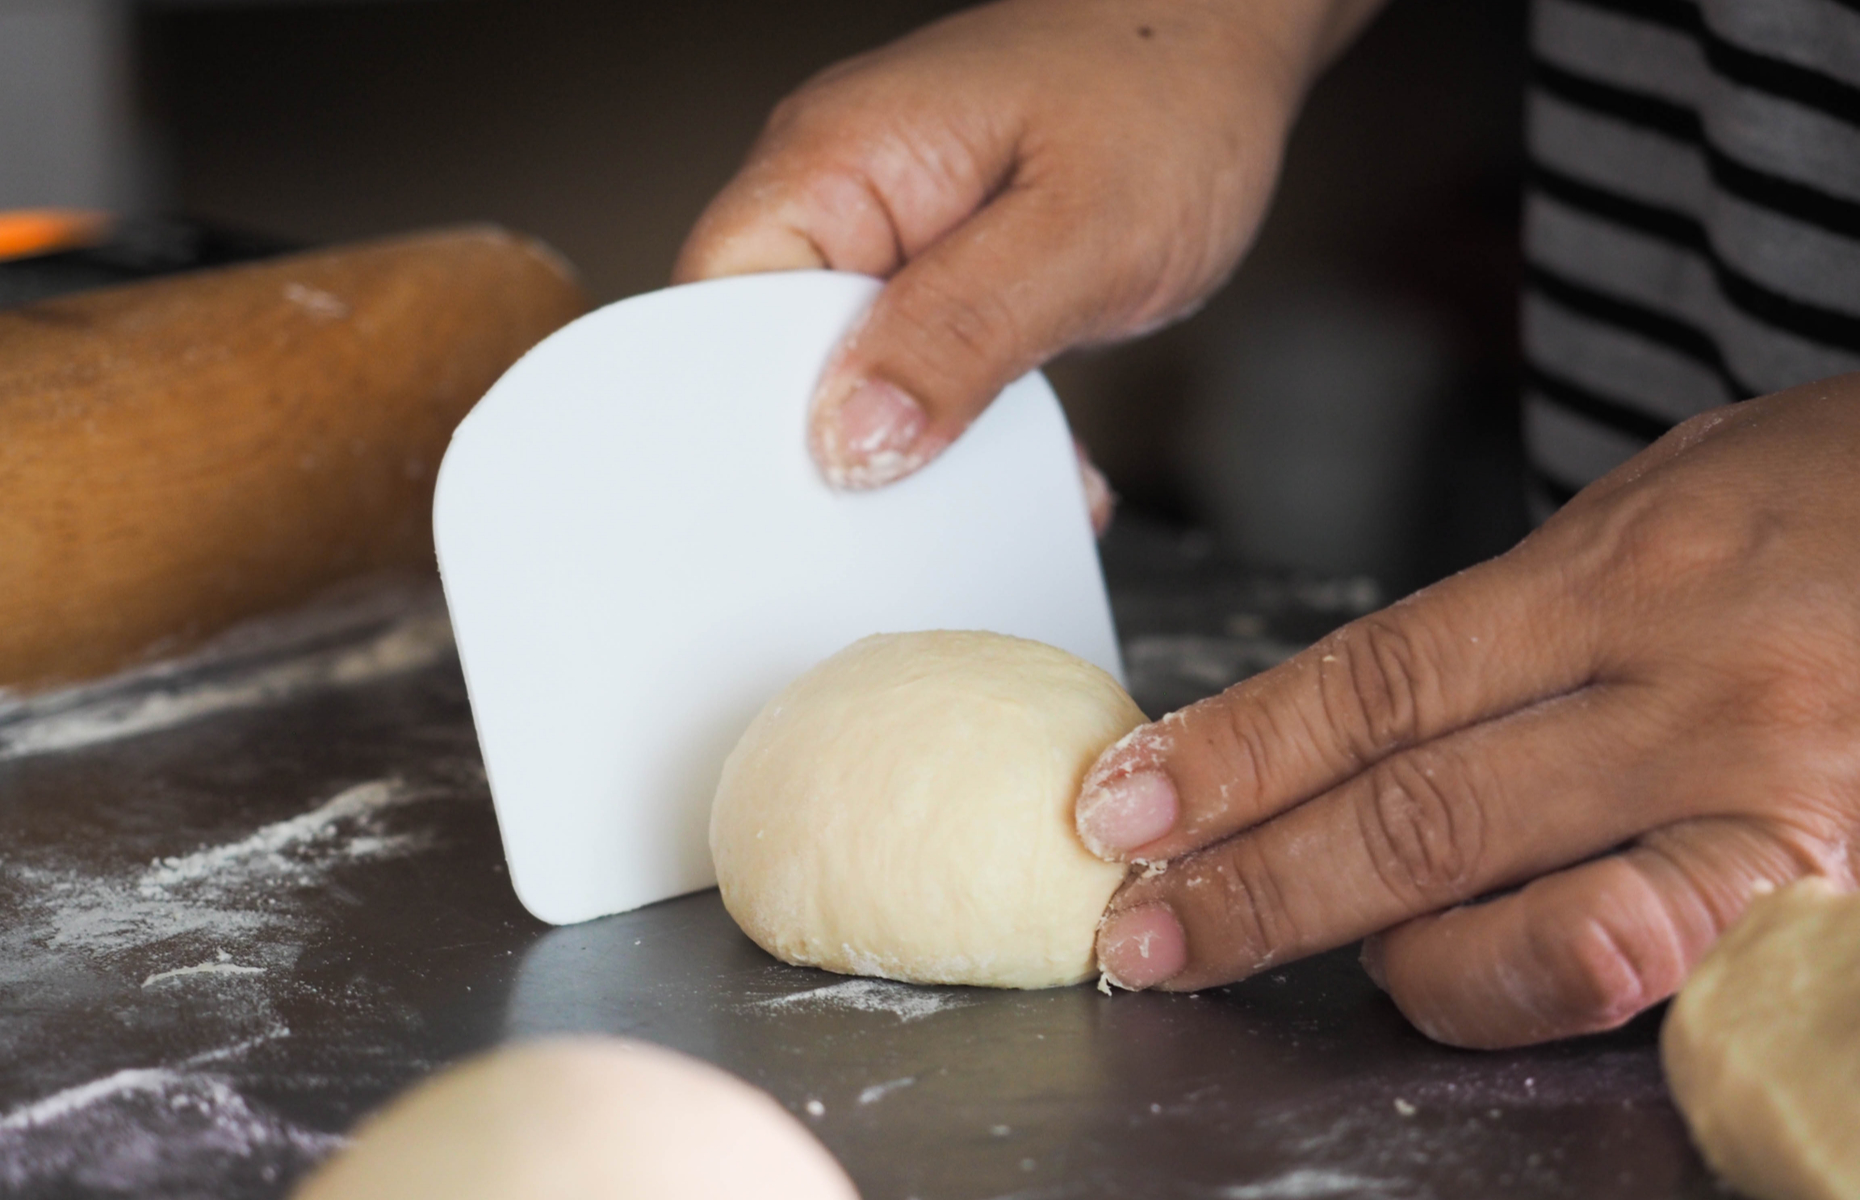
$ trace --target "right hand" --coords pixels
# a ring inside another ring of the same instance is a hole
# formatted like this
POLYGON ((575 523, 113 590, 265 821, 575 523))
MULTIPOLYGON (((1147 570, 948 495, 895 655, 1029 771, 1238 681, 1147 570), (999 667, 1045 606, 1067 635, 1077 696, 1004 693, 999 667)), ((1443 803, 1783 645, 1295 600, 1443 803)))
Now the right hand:
POLYGON ((752 272, 827 267, 885 277, 889 282, 865 321, 843 343, 819 384, 809 428, 810 449, 829 482, 843 488, 879 487, 917 470, 955 439, 1005 384, 1070 346, 1136 335, 1188 313, 1226 278, 1255 234, 1276 176, 1285 135, 1304 89, 1318 68, 1377 7, 1376 0, 1003 0, 962 12, 819 75, 778 106, 745 165, 699 219, 674 269, 679 282, 752 272))

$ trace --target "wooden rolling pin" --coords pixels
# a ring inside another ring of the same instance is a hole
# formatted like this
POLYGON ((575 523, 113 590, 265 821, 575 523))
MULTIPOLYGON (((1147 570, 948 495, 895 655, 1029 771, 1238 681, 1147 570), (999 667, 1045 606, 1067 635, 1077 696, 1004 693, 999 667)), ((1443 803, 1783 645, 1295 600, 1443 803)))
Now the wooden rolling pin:
POLYGON ((297 602, 344 578, 385 569, 432 565, 431 504, 435 471, 453 428, 503 371, 532 345, 587 307, 565 264, 539 243, 487 226, 393 239, 72 296, 0 312, 0 688, 25 692, 80 680, 178 651, 247 616, 297 602))

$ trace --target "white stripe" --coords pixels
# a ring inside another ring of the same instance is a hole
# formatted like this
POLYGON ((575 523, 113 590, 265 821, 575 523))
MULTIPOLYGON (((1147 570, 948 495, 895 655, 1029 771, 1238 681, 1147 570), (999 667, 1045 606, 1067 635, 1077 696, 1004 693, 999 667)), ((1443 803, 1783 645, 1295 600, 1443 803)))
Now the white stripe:
POLYGON ((1710 240, 1722 260, 1746 276, 1777 292, 1860 317, 1860 241, 1804 224, 1772 210, 1721 194, 1711 198, 1707 222, 1710 240))
POLYGON ((1522 301, 1522 330, 1528 358, 1552 366, 1558 375, 1648 414, 1675 423, 1733 399, 1716 373, 1689 358, 1613 325, 1604 324, 1565 309, 1530 293, 1522 301))
POLYGON ((1540 0, 1533 8, 1532 44, 1544 59, 1582 76, 1662 98, 1694 109, 1699 105, 1710 75, 1701 46, 1690 36, 1650 22, 1561 0, 1540 0))
POLYGON ((1702 113, 1706 136, 1736 159, 1758 169, 1852 199, 1860 200, 1860 128, 1821 112, 1766 93, 1739 88, 1715 77, 1702 113))
POLYGON ((1806 67, 1860 86, 1860 16, 1827 0, 1765 0, 1759 4, 1746 0, 1707 0, 1701 5, 1706 25, 1727 41, 1765 55, 1806 67))
POLYGON ((1577 281, 1697 326, 1713 335, 1734 374, 1760 392, 1774 391, 1811 380, 1860 369, 1860 356, 1812 342, 1756 320, 1723 299, 1707 262, 1697 254, 1587 216, 1540 195, 1532 195, 1526 204, 1525 239, 1527 257, 1577 281))
MULTIPOLYGON (((1699 113, 1706 137, 1733 158, 1756 169, 1849 199, 1860 200, 1860 128, 1817 111, 1762 92, 1740 88, 1717 76, 1706 77, 1699 102, 1687 104, 1699 113)), ((1527 116, 1527 138, 1534 153, 1557 154, 1563 161, 1592 161, 1589 173, 1619 174, 1622 138, 1618 136, 1607 145, 1585 147, 1575 130, 1615 130, 1620 135, 1635 135, 1643 145, 1661 145, 1660 158, 1666 159, 1686 144, 1602 114, 1571 106, 1537 89, 1532 94, 1527 116)), ((1635 166, 1630 158, 1625 164, 1634 175, 1652 180, 1678 168, 1658 163, 1635 166)), ((1650 90, 1648 76, 1632 75, 1617 82, 1644 93, 1650 90)), ((1601 72, 1573 62, 1571 68, 1585 75, 1601 76, 1601 72)), ((1625 75, 1628 64, 1618 64, 1625 75)))
POLYGON ((1860 315, 1860 239, 1838 235, 1718 191, 1710 181, 1702 152, 1681 142, 1561 104, 1552 96, 1535 96, 1528 109, 1533 154, 1546 165, 1615 194, 1683 212, 1706 224, 1720 257, 1747 276, 1787 295, 1860 315))
POLYGON ((1532 156, 1546 165, 1620 195, 1665 207, 1691 212, 1712 189, 1702 153, 1692 145, 1566 104, 1547 94, 1535 93, 1527 104, 1527 139, 1532 156))

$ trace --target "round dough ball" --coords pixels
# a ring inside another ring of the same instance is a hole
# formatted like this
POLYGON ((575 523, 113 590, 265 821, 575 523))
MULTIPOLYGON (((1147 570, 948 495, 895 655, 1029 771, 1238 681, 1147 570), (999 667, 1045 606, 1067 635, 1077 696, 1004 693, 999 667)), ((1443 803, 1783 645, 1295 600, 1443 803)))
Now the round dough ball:
POLYGON ((1662 1057, 1673 1096, 1707 1161, 1737 1189, 1759 1200, 1853 1200, 1860 1195, 1860 985, 1860 895, 1839 895, 1827 881, 1811 877, 1757 901, 1699 964, 1673 1004, 1662 1031, 1662 1057))
POLYGON ((937 631, 869 636, 817 665, 776 696, 754 719, 724 766, 711 820, 711 846, 725 905, 744 931, 769 953, 792 963, 910 982, 1040 988, 1076 983, 1093 975, 1095 930, 1126 869, 1090 855, 1075 833, 1073 808, 1083 777, 1099 753, 1146 718, 1113 678, 1080 658, 1041 643, 990 633, 937 631))
POLYGON ((858 1200, 853 1186, 828 1152, 769 1096, 715 1067, 659 1047, 618 1039, 589 1037, 543 1041, 508 1047, 447 1070, 409 1090, 363 1124, 355 1141, 303 1183, 294 1200, 735 1200, 747 1196, 800 1200, 858 1200))

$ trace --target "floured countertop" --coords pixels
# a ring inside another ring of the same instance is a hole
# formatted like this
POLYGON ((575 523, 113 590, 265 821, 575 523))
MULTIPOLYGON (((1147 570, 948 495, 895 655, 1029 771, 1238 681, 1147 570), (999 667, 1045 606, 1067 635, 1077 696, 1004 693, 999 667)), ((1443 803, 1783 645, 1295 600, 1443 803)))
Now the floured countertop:
MULTIPOLYGON (((0 705, 0 1193, 19 1196, 272 1197, 334 1148, 361 1113, 439 1064, 507 1039, 568 1030, 628 1033, 703 1056, 765 1088, 818 1132, 870 1200, 1155 1196, 1271 1200, 1341 1197, 1716 1197, 1660 1081, 1653 1018, 1603 1038, 1501 1055, 1447 1051, 1411 1031, 1344 950, 1200 996, 1102 995, 1088 987, 1033 993, 914 987, 789 967, 769 959, 736 930, 712 891, 580 926, 549 929, 525 915, 508 889, 458 670, 433 592, 390 587, 339 599, 315 617, 226 639, 201 660, 63 697, 0 705)), ((1203 561, 1193 545, 1126 529, 1109 547, 1108 566, 1135 695, 1153 715, 1264 667, 1380 599, 1364 581, 1299 581, 1247 575, 1203 561)))

